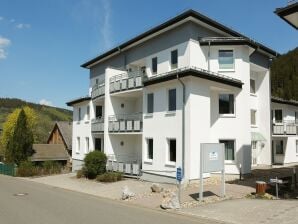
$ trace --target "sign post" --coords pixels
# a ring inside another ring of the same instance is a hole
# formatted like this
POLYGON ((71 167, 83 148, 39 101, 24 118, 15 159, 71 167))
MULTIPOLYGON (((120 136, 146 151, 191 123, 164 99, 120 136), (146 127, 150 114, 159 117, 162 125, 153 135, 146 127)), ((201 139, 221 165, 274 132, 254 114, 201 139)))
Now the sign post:
POLYGON ((220 171, 221 173, 221 178, 222 182, 221 187, 221 197, 225 197, 225 178, 224 161, 225 157, 224 150, 224 144, 218 143, 202 143, 200 149, 200 192, 199 201, 202 202, 203 200, 203 174, 205 173, 216 172, 220 171))
POLYGON ((182 172, 182 168, 180 167, 178 167, 176 173, 176 180, 178 181, 178 185, 179 193, 178 191, 179 204, 181 204, 181 182, 183 177, 182 172))

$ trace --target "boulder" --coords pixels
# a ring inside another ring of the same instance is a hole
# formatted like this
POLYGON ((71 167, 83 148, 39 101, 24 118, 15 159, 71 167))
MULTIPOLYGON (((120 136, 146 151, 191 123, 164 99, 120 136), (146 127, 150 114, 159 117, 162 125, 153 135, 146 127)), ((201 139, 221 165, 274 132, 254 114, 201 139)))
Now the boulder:
POLYGON ((159 185, 161 184, 153 183, 151 186, 151 191, 157 193, 159 193, 163 191, 163 188, 159 185))
POLYGON ((178 200, 178 195, 176 193, 172 192, 166 192, 163 197, 164 197, 164 199, 161 205, 161 208, 166 209, 179 209, 180 207, 179 198, 178 200))
POLYGON ((121 196, 122 200, 125 200, 131 198, 135 196, 135 192, 134 194, 132 191, 131 192, 127 186, 124 186, 122 189, 122 198, 121 196))

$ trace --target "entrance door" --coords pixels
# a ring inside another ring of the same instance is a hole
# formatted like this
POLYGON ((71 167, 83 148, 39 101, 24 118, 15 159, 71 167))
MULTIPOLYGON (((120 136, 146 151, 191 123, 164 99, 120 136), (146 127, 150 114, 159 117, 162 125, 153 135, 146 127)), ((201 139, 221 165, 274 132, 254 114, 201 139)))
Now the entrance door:
POLYGON ((257 149, 257 141, 253 141, 251 142, 252 154, 252 165, 257 165, 258 162, 257 159, 258 154, 257 149))
POLYGON ((101 138, 95 138, 95 145, 94 149, 100 151, 104 151, 102 149, 102 145, 101 138))
POLYGON ((283 164, 284 162, 284 140, 280 139, 276 140, 271 141, 274 143, 272 144, 273 150, 273 163, 276 164, 283 164))

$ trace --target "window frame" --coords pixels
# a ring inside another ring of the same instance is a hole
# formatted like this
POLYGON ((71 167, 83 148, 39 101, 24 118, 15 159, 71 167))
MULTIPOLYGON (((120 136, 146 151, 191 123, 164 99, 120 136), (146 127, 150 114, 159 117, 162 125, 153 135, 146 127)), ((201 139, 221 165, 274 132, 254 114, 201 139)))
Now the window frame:
POLYGON ((219 49, 218 50, 218 70, 221 72, 226 72, 224 71, 231 72, 235 71, 235 49, 231 48, 221 49, 223 48, 219 49), (233 65, 232 68, 221 68, 220 57, 221 59, 220 54, 221 51, 232 51, 233 55, 232 57, 233 61, 233 65))
POLYGON ((76 143, 76 154, 79 154, 80 152, 80 148, 81 142, 80 141, 80 137, 77 137, 76 140, 77 140, 76 143))
POLYGON ((174 49, 176 50, 172 50, 171 53, 170 62, 170 66, 171 70, 177 69, 178 67, 178 49, 174 49), (176 52, 176 62, 174 65, 173 60, 173 53, 176 52))
POLYGON ((152 137, 148 137, 150 138, 146 138, 146 153, 145 160, 143 161, 147 162, 152 163, 154 158, 154 141, 152 137), (149 154, 150 148, 149 149, 150 144, 149 144, 152 139, 152 158, 150 158, 150 152, 149 154))
POLYGON ((249 110, 251 111, 251 115, 250 113, 251 117, 251 126, 253 127, 257 127, 257 111, 258 110, 254 109, 249 110), (252 112, 254 112, 254 121, 256 122, 252 123, 252 112))
POLYGON ((80 122, 82 117, 81 114, 82 116, 81 112, 82 114, 81 107, 79 107, 78 110, 78 121, 80 122))
POLYGON ((85 137, 85 154, 89 153, 90 149, 90 138, 89 137, 85 137))
POLYGON ((228 93, 223 92, 221 93, 219 93, 218 96, 218 111, 219 117, 236 117, 236 98, 234 93, 226 92, 228 93), (233 95, 233 113, 220 113, 220 96, 223 95, 233 95))
POLYGON ((282 124, 283 123, 283 119, 284 115, 283 117, 284 113, 283 115, 283 109, 274 109, 274 123, 278 124, 282 124), (281 120, 276 120, 276 111, 281 111, 281 120))
POLYGON ((86 116, 88 122, 90 119, 90 107, 88 104, 86 111, 86 116))
POLYGON ((147 114, 153 114, 154 112, 154 93, 150 92, 151 93, 147 93, 147 114), (149 112, 149 96, 151 96, 152 94, 152 112, 149 112))
POLYGON ((157 74, 158 72, 158 57, 156 56, 157 57, 152 57, 151 62, 151 70, 153 75, 157 74), (156 65, 154 65, 155 59, 156 61, 156 65))
POLYGON ((175 166, 177 161, 177 139, 175 138, 170 137, 170 138, 165 139, 167 140, 166 158, 166 160, 165 165, 168 166, 175 166), (171 143, 169 142, 174 141, 175 141, 175 161, 171 161, 170 158, 171 157, 170 153, 171 147, 171 143))
POLYGON ((175 113, 177 109, 177 88, 175 87, 173 88, 169 88, 167 91, 167 113, 175 113), (173 109, 170 109, 170 91, 172 91, 175 90, 175 109, 171 110, 173 109))
POLYGON ((283 140, 275 140, 275 155, 284 155, 284 144, 283 140), (278 152, 277 149, 277 142, 282 143, 281 145, 283 147, 281 148, 282 152, 278 152))
POLYGON ((223 139, 219 139, 219 143, 221 143, 225 144, 221 141, 233 141, 234 145, 233 143, 234 147, 233 152, 233 160, 230 160, 226 159, 226 147, 225 150, 224 154, 225 156, 225 163, 235 163, 236 159, 236 139, 226 138, 221 138, 223 139))
POLYGON ((250 79, 250 94, 252 95, 256 95, 257 91, 256 90, 256 80, 251 78, 250 79), (254 91, 252 93, 251 89, 252 91, 252 87, 251 83, 252 85, 252 80, 254 84, 254 89, 253 87, 254 91))
POLYGON ((298 140, 296 140, 296 153, 298 156, 298 140))

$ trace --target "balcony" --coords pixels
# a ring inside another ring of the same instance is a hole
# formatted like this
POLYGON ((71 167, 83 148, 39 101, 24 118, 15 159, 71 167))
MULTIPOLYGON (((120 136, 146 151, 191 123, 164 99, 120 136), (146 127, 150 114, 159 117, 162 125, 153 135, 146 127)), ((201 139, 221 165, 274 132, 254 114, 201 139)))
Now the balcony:
POLYGON ((91 125, 91 131, 94 132, 104 132, 104 119, 102 116, 101 118, 97 118, 92 120, 91 125))
POLYGON ((106 169, 109 171, 120 172, 128 176, 136 176, 136 177, 140 176, 141 172, 141 161, 138 160, 136 156, 136 155, 129 154, 125 155, 117 155, 111 154, 106 156, 108 157, 107 162, 106 169))
POLYGON ((275 122, 273 123, 272 132, 273 135, 298 135, 298 123, 293 120, 283 120, 285 121, 275 122))
POLYGON ((117 115, 109 116, 109 132, 117 133, 126 132, 133 132, 131 133, 138 132, 142 132, 143 121, 142 120, 142 113, 135 113, 137 114, 123 115, 117 115))
POLYGON ((123 91, 136 89, 144 87, 143 86, 143 79, 144 73, 141 71, 136 71, 134 72, 130 72, 121 74, 110 78, 110 93, 113 93, 123 91))
POLYGON ((91 98, 94 99, 98 97, 100 97, 104 95, 105 93, 105 85, 103 82, 102 84, 96 85, 92 88, 91 94, 91 98))

